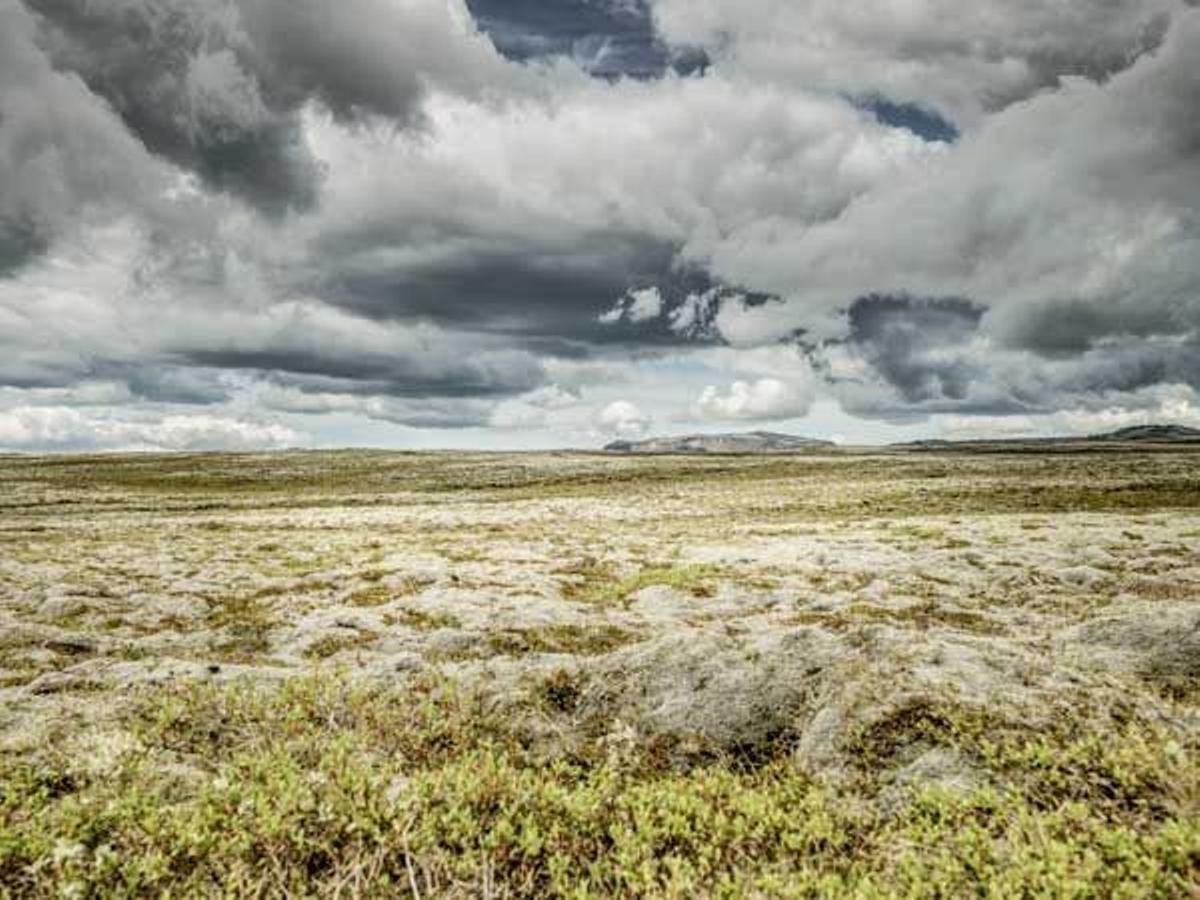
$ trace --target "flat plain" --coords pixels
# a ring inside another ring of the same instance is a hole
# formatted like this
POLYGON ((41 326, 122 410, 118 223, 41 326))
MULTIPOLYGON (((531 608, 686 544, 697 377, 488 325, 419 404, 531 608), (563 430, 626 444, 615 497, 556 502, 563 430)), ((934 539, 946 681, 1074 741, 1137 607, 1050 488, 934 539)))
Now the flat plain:
POLYGON ((818 452, 785 456, 640 456, 363 452, 0 458, 0 895, 825 896, 1195 896, 1200 890, 1200 453, 1166 447, 1100 445, 1083 452, 818 452))

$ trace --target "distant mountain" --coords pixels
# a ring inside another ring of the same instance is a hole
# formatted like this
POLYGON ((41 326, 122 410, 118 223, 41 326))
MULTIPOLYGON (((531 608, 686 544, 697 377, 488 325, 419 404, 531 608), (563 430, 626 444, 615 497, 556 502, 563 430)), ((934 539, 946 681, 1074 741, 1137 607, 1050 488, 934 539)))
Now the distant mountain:
POLYGON ((1200 442, 1200 429, 1177 425, 1141 425, 1127 427, 1108 433, 1089 436, 1088 440, 1099 441, 1142 442, 1200 442))
POLYGON ((902 450, 949 451, 993 451, 1008 452, 1026 450, 1035 451, 1060 449, 1073 451, 1090 448, 1093 444, 1117 443, 1200 444, 1200 429, 1177 425, 1154 424, 1126 427, 1110 432, 1085 436, 1072 436, 957 440, 927 439, 889 445, 892 449, 902 450))
POLYGON ((605 451, 616 453, 706 454, 759 453, 783 453, 831 447, 835 446, 832 442, 785 434, 760 431, 744 433, 659 437, 638 441, 615 441, 604 447, 605 451))

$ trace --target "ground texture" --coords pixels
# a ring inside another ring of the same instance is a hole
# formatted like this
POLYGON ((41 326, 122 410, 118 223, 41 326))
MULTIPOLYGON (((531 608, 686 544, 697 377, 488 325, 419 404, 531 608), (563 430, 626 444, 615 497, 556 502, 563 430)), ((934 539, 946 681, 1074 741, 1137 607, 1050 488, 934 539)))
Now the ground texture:
POLYGON ((264 894, 482 896, 1195 896, 1200 890, 1200 453, 1101 446, 1087 453, 823 453, 786 457, 662 457, 349 453, 0 459, 0 895, 264 894))

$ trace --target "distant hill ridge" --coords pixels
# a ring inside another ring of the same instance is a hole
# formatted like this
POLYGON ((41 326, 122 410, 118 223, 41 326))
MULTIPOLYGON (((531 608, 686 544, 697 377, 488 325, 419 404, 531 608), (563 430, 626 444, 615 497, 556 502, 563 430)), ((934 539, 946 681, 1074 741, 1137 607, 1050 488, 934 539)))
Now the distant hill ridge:
POLYGON ((680 436, 658 437, 637 441, 619 440, 606 445, 604 451, 616 453, 669 453, 692 454, 715 453, 782 453, 830 447, 835 446, 832 442, 799 436, 763 431, 753 431, 744 433, 712 434, 697 434, 680 436))
POLYGON ((1108 433, 1089 436, 1088 440, 1111 441, 1187 442, 1200 441, 1200 429, 1174 424, 1151 424, 1125 427, 1108 433))
POLYGON ((949 440, 945 439, 927 439, 889 445, 896 449, 921 450, 994 448, 1000 449, 1016 447, 1045 448, 1063 447, 1068 448, 1103 443, 1200 444, 1200 429, 1174 424, 1150 424, 1125 427, 1114 431, 1083 436, 1070 436, 949 440))

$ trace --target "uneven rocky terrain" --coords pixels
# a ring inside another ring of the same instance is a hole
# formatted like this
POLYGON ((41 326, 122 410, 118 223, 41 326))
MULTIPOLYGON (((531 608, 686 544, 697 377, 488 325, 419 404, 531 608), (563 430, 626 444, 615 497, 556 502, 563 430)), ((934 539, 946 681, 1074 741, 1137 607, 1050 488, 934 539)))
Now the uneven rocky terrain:
POLYGON ((1200 454, 1162 446, 1122 446, 1081 453, 837 452, 762 457, 341 453, 0 458, 0 894, 215 892, 520 896, 574 893, 638 895, 1195 895, 1200 875, 1200 454))

